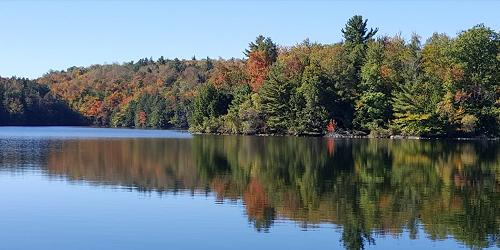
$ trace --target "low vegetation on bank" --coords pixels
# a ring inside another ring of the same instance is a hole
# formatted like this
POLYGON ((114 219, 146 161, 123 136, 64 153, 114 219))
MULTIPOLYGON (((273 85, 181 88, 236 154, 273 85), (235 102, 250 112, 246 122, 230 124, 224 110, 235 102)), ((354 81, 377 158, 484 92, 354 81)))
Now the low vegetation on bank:
POLYGON ((377 36, 378 29, 368 28, 367 21, 360 16, 353 16, 342 29, 343 41, 335 44, 320 44, 306 40, 294 46, 278 46, 269 38, 260 36, 245 50, 243 59, 198 59, 184 60, 159 58, 155 60, 148 58, 121 64, 94 65, 89 67, 72 67, 62 71, 51 71, 38 79, 0 78, 0 125, 61 125, 84 124, 109 127, 166 128, 188 128, 195 133, 322 135, 342 131, 356 131, 355 135, 367 135, 386 137, 393 135, 466 137, 473 136, 498 136, 500 128, 500 41, 498 32, 483 25, 478 25, 459 33, 456 37, 435 33, 423 43, 416 33, 408 42, 400 36, 377 36))

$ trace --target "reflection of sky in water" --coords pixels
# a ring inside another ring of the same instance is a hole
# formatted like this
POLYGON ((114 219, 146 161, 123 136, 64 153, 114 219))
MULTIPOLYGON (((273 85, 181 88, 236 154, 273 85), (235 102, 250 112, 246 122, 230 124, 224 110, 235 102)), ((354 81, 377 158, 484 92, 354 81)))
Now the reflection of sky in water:
MULTIPOLYGON (((258 233, 248 222, 240 203, 216 203, 213 196, 191 195, 186 193, 161 195, 132 192, 126 190, 91 186, 81 183, 70 185, 64 180, 50 181, 44 176, 34 174, 13 176, 4 172, 0 174, 0 240, 2 249, 186 249, 341 249, 339 229, 327 224, 305 231, 292 221, 280 220, 275 223, 268 233, 258 233)), ((376 244, 368 249, 386 249, 390 248, 409 249, 423 249, 427 248, 452 249, 460 246, 454 240, 428 241, 422 233, 417 240, 409 240, 407 233, 403 233, 396 241, 391 235, 376 239, 376 244)))
POLYGON ((78 127, 5 127, 1 127, 0 132, 0 139, 29 138, 29 139, 52 138, 87 138, 85 139, 94 138, 190 138, 191 134, 184 131, 162 130, 127 129, 113 128, 100 128, 78 127))
POLYGON ((184 132, 144 130, 73 128, 19 128, 0 128, 0 249, 260 249, 342 249, 345 237, 355 243, 358 232, 370 232, 376 245, 368 245, 366 236, 363 240, 367 249, 399 248, 404 249, 454 249, 463 246, 463 230, 469 244, 496 244, 492 238, 485 243, 483 235, 497 236, 498 215, 500 161, 498 142, 447 142, 406 140, 337 140, 317 138, 225 136, 192 136, 184 132), (409 228, 416 228, 416 239, 410 239, 409 228), (432 232, 439 240, 429 239, 432 232), (409 225, 412 218, 416 224, 409 225))

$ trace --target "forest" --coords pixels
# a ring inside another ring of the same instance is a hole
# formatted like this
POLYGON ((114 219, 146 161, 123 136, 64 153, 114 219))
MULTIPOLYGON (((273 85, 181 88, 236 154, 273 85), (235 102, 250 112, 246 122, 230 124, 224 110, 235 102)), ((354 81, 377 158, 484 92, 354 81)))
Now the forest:
POLYGON ((375 137, 388 137, 392 135, 435 137, 473 137, 478 136, 497 137, 500 132, 500 33, 480 23, 452 37, 441 33, 435 33, 424 42, 416 33, 407 41, 400 35, 390 36, 378 35, 378 28, 371 28, 363 17, 356 15, 349 19, 341 30, 343 41, 332 44, 321 44, 307 40, 292 46, 279 46, 268 37, 259 36, 246 48, 243 59, 195 59, 146 58, 121 64, 94 65, 87 67, 71 67, 65 70, 49 72, 37 79, 11 78, 0 78, 0 125, 87 125, 107 127, 167 128, 183 128, 197 133, 318 135, 333 134, 368 135, 375 137))

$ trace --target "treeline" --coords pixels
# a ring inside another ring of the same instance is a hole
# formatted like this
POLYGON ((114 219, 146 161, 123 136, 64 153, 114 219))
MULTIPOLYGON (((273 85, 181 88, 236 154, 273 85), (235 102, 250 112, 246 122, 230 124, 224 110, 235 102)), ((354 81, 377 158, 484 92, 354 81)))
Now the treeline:
MULTIPOLYGON (((121 64, 103 65, 94 65, 87 68, 79 67, 73 67, 63 71, 53 71, 38 79, 39 82, 50 86, 52 92, 63 99, 77 112, 81 114, 93 125, 108 127, 166 128, 189 128, 190 110, 192 100, 197 94, 197 89, 207 81, 215 63, 231 63, 222 60, 216 62, 210 59, 198 60, 194 58, 190 60, 167 60, 161 57, 157 60, 144 58, 138 61, 121 64)), ((231 62, 240 62, 233 59, 231 62)))
POLYGON ((392 37, 376 36, 378 29, 368 28, 367 21, 360 16, 353 16, 342 29, 343 41, 335 44, 312 43, 308 40, 290 47, 277 46, 271 39, 260 36, 244 51, 245 59, 215 60, 211 59, 169 60, 161 57, 155 61, 151 58, 122 64, 98 65, 87 67, 73 67, 63 71, 52 71, 37 80, 40 84, 49 86, 51 94, 63 100, 90 123, 99 126, 169 128, 189 128, 192 132, 259 134, 295 134, 300 135, 350 131, 377 136, 402 135, 439 136, 498 136, 500 120, 500 53, 499 33, 483 25, 478 25, 460 33, 455 38, 436 33, 422 44, 420 37, 414 34, 408 42, 399 35, 392 37))
POLYGON ((368 29, 366 20, 359 16, 353 16, 342 30, 345 42, 329 45, 311 43, 307 40, 295 46, 278 48, 269 38, 258 37, 246 52, 246 80, 244 84, 207 84, 201 88, 193 103, 192 121, 190 127, 193 131, 231 133, 320 134, 342 130, 356 130, 376 136, 403 135, 447 136, 498 135, 500 116, 500 53, 499 33, 481 24, 460 33, 455 39, 443 34, 435 34, 422 44, 418 36, 414 34, 409 42, 398 36, 373 38, 379 29, 368 29))
POLYGON ((0 125, 80 125, 85 124, 85 119, 68 107, 66 103, 54 96, 46 85, 42 85, 28 79, 22 78, 0 78, 0 125))

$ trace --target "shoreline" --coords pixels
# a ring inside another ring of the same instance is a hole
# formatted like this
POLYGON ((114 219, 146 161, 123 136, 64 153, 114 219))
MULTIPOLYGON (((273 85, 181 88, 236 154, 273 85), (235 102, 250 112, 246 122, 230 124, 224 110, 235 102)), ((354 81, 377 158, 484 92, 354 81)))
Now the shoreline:
POLYGON ((218 133, 192 132, 186 131, 194 135, 212 135, 231 136, 235 135, 246 136, 269 137, 284 137, 288 136, 293 137, 316 137, 336 139, 379 139, 402 140, 447 140, 478 141, 482 140, 487 141, 493 141, 500 140, 500 137, 488 137, 484 136, 468 137, 454 137, 438 136, 434 137, 416 136, 392 135, 388 137, 379 137, 367 135, 351 135, 341 134, 305 135, 283 134, 240 134, 218 133))
POLYGON ((288 136, 295 137, 317 137, 337 139, 384 139, 399 140, 403 139, 410 140, 446 140, 477 141, 481 140, 488 141, 493 141, 500 140, 500 137, 477 136, 471 137, 435 136, 409 136, 401 135, 379 136, 362 135, 359 131, 344 131, 340 133, 314 134, 284 134, 262 133, 249 134, 231 133, 215 133, 197 132, 189 131, 189 129, 183 128, 171 128, 167 129, 155 128, 146 128, 124 127, 111 127, 89 126, 43 125, 0 125, 0 129, 10 127, 38 127, 42 128, 47 127, 65 127, 69 128, 73 127, 78 128, 89 128, 112 129, 148 130, 163 131, 175 131, 189 133, 193 135, 214 135, 231 136, 235 135, 246 136, 269 137, 284 137, 288 136))

